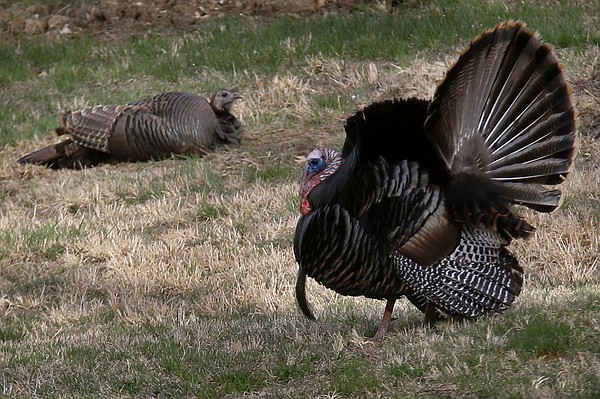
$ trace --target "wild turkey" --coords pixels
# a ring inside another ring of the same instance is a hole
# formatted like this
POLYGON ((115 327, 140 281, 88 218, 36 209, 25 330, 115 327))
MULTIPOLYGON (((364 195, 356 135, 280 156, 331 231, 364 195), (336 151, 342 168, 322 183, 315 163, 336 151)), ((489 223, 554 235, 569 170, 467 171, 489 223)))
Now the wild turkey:
POLYGON ((571 90, 550 46, 542 44, 536 34, 526 30, 522 22, 506 22, 476 37, 449 71, 430 102, 416 99, 395 99, 372 104, 348 119, 345 124, 346 138, 341 152, 327 148, 317 148, 308 155, 301 181, 301 213, 295 233, 294 251, 299 267, 296 289, 297 303, 308 318, 315 319, 304 296, 306 275, 341 294, 388 300, 375 340, 385 335, 396 299, 405 296, 424 313, 426 321, 434 321, 445 315, 461 318, 472 318, 506 309, 520 293, 523 271, 506 247, 513 238, 528 238, 535 229, 510 207, 517 203, 541 212, 554 211, 560 204, 561 190, 544 187, 561 183, 570 172, 575 154, 576 114, 571 98, 571 90))
POLYGON ((62 113, 60 117, 62 126, 56 129, 57 135, 69 134, 71 137, 59 143, 51 145, 20 158, 18 162, 45 165, 52 168, 78 168, 95 165, 102 162, 162 160, 176 154, 192 154, 203 155, 218 145, 239 146, 243 135, 243 128, 240 121, 230 112, 234 102, 241 97, 238 93, 223 89, 218 91, 211 97, 210 102, 196 94, 177 92, 164 93, 125 105, 99 105, 85 108, 79 111, 62 113))

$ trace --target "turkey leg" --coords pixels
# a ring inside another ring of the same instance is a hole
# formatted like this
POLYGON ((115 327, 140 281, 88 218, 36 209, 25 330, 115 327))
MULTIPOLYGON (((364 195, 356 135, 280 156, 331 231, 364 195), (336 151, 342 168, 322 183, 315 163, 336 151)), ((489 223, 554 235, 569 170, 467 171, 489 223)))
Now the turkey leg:
POLYGON ((388 299, 386 305, 385 310, 380 324, 378 329, 375 335, 372 339, 372 341, 377 342, 381 341, 384 337, 386 333, 390 323, 393 310, 395 303, 396 299, 388 299))

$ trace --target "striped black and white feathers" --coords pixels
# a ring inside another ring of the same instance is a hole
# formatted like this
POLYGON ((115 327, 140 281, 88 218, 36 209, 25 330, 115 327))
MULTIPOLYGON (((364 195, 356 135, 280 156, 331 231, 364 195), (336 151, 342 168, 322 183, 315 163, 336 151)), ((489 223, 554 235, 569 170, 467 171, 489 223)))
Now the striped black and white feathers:
POLYGON ((230 112, 234 101, 240 98, 239 94, 228 90, 219 90, 211 98, 210 102, 196 94, 177 92, 164 93, 125 105, 99 105, 85 108, 79 111, 62 113, 60 117, 62 126, 56 129, 57 135, 69 135, 70 138, 22 157, 17 162, 45 165, 54 168, 77 168, 96 165, 101 162, 161 160, 177 154, 189 154, 204 155, 218 145, 239 146, 243 135, 243 128, 240 121, 230 112))
POLYGON ((547 186, 562 183, 571 169, 575 152, 576 116, 569 86, 550 46, 544 44, 520 22, 506 22, 475 38, 448 72, 431 101, 395 99, 373 104, 346 120, 346 139, 342 152, 320 147, 309 153, 301 184, 301 214, 295 234, 294 250, 299 269, 296 293, 300 307, 307 317, 313 317, 306 300, 304 285, 306 275, 343 295, 361 295, 388 301, 376 338, 382 338, 387 328, 395 300, 404 295, 433 321, 441 312, 453 316, 472 318, 508 308, 521 291, 522 269, 506 247, 513 238, 529 238, 535 229, 514 210, 513 204, 524 205, 541 212, 550 212, 560 205, 561 191, 547 186))

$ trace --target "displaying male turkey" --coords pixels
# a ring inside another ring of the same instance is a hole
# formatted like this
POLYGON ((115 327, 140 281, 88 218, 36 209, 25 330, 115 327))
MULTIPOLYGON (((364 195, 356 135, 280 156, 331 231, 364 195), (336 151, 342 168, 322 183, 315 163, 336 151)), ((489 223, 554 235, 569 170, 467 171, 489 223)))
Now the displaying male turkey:
POLYGON ((534 230, 510 205, 517 203, 541 212, 554 211, 560 205, 561 191, 544 186, 560 184, 570 171, 575 153, 576 113, 571 100, 571 90, 550 46, 544 44, 520 22, 505 22, 475 38, 449 71, 430 102, 416 99, 390 100, 373 104, 346 120, 346 138, 341 152, 327 148, 317 148, 308 155, 301 182, 301 215, 295 232, 294 253, 299 266, 296 295, 300 308, 308 318, 314 319, 305 297, 305 275, 341 294, 388 300, 375 340, 386 334, 395 301, 404 296, 425 313, 425 321, 433 321, 445 314, 461 318, 472 318, 506 309, 521 291, 522 269, 506 247, 513 238, 528 238, 534 230))
POLYGON ((241 97, 238 93, 223 89, 217 91, 209 101, 196 94, 177 92, 164 93, 125 105, 97 105, 74 112, 65 112, 60 115, 62 127, 55 129, 58 135, 71 135, 67 140, 46 147, 20 158, 18 162, 45 165, 52 168, 78 168, 95 165, 102 162, 162 160, 176 154, 191 154, 204 155, 218 145, 239 146, 243 135, 243 128, 240 121, 230 112, 234 102, 241 97))

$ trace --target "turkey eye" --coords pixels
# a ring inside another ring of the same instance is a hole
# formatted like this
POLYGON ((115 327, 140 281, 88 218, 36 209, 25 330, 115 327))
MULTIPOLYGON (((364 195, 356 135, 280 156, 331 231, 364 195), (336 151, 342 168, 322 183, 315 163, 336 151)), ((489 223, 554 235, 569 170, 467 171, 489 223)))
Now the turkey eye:
POLYGON ((319 171, 323 169, 324 165, 325 164, 323 159, 321 158, 312 158, 308 160, 307 171, 310 173, 314 173, 319 171))
POLYGON ((222 92, 221 95, 221 97, 225 98, 225 96, 226 98, 228 94, 226 92, 222 92))

